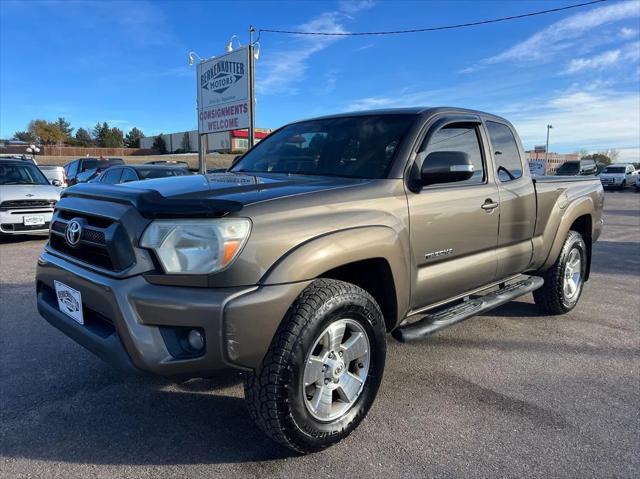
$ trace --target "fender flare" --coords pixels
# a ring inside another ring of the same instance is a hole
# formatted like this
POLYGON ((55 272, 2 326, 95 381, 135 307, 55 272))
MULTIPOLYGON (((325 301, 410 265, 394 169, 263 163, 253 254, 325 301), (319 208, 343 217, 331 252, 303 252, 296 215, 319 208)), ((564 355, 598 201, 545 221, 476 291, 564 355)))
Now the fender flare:
MULTIPOLYGON (((541 271, 545 271, 551 267, 556 261, 567 237, 569 229, 578 218, 585 215, 592 216, 595 207, 590 197, 585 197, 570 204, 560 221, 551 247, 547 256, 546 260, 540 268, 541 271)), ((587 238, 583 238, 586 244, 593 235, 593 222, 592 224, 592 230, 587 238)), ((589 254, 587 269, 590 265, 591 259, 589 254)), ((590 251, 590 245, 587 245, 588 250, 590 251)))
POLYGON ((411 251, 408 236, 388 226, 377 225, 350 228, 336 231, 312 238, 290 250, 285 254, 265 273, 260 282, 265 285, 281 284, 312 280, 335 268, 363 260, 382 259, 388 263, 394 282, 398 317, 403 315, 408 309, 411 285, 411 268, 409 255, 405 253, 411 251))

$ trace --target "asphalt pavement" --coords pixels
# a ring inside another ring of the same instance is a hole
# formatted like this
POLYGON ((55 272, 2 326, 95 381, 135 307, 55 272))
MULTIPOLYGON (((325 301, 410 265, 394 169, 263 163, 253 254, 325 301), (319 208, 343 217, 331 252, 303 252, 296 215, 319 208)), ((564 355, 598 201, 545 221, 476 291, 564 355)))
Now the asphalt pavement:
POLYGON ((178 385, 158 379, 124 377, 41 319, 35 309, 34 265, 45 240, 23 237, 1 243, 0 251, 0 477, 120 478, 129 477, 261 477, 311 478, 408 477, 640 477, 640 195, 630 191, 606 193, 605 230, 595 247, 593 271, 577 309, 562 317, 542 317, 533 304, 531 295, 412 344, 402 345, 390 338, 386 372, 377 400, 365 421, 347 440, 322 453, 299 457, 269 441, 252 423, 244 407, 240 373, 231 373, 178 385))

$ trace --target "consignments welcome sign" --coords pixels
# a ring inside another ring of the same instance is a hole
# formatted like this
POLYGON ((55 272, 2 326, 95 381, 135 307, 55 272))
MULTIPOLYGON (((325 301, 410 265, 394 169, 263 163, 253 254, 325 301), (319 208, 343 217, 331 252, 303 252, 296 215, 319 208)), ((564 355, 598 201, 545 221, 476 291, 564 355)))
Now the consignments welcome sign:
POLYGON ((245 47, 201 63, 197 65, 198 119, 199 134, 227 131, 248 128, 250 123, 249 100, 249 64, 248 49, 245 47))

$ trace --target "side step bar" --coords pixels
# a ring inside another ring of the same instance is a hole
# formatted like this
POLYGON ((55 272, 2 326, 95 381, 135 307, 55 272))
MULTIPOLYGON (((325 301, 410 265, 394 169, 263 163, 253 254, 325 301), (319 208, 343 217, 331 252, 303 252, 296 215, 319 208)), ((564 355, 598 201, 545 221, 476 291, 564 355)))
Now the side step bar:
POLYGON ((544 281, 541 277, 531 276, 526 279, 510 284, 498 290, 476 298, 468 300, 432 314, 428 314, 421 319, 408 325, 399 327, 392 332, 392 336, 401 343, 425 337, 435 332, 506 303, 525 294, 529 293, 543 286, 544 281))

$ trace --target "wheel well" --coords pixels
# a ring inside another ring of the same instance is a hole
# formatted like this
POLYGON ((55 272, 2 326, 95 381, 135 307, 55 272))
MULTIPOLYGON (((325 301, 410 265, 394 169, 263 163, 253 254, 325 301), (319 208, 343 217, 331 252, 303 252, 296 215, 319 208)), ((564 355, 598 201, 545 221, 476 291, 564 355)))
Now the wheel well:
POLYGON ((592 244, 592 220, 591 215, 587 214, 576 218, 569 229, 580 233, 585 243, 587 251, 587 261, 585 277, 585 281, 589 279, 591 266, 592 244))
POLYGON ((397 320, 397 304, 395 286, 391 269, 387 261, 382 258, 374 258, 346 264, 323 273, 320 277, 339 280, 351 283, 356 285, 368 292, 376 301, 380 307, 384 316, 387 329, 389 331, 395 327, 397 320))

